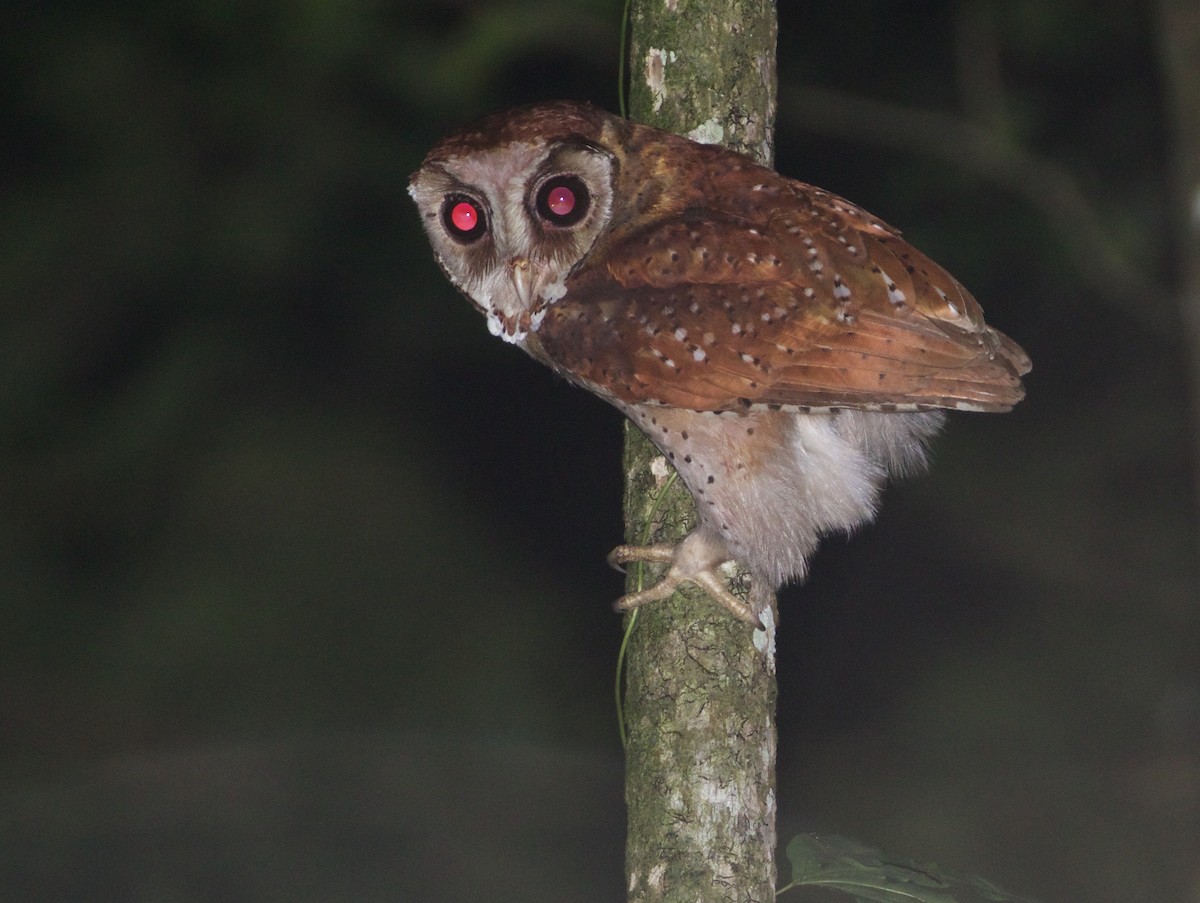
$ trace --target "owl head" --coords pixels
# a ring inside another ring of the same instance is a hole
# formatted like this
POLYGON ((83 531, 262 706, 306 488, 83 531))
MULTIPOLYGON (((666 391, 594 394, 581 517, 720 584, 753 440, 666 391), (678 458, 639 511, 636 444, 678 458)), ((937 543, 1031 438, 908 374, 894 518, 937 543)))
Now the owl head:
POLYGON ((618 120, 595 108, 570 102, 552 102, 489 117, 438 142, 412 177, 409 192, 417 204, 437 260, 451 282, 486 315, 491 332, 520 345, 530 330, 536 330, 546 309, 566 293, 565 279, 588 254, 610 221, 618 167, 602 136, 618 120))

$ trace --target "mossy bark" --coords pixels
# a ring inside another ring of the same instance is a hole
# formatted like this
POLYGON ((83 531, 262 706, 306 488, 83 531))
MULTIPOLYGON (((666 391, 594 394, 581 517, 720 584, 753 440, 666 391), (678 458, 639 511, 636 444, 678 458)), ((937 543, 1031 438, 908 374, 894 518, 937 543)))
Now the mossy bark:
MULTIPOLYGON (((767 613, 767 631, 756 631, 690 587, 665 602, 647 606, 639 612, 629 644, 625 706, 628 731, 626 796, 629 818, 626 871, 629 901, 766 901, 775 898, 775 682, 773 613, 767 613)), ((775 108, 775 6, 767 0, 634 0, 631 13, 630 113, 634 119, 747 153, 763 163, 772 163, 775 108)), ((668 463, 636 428, 627 422, 625 458, 627 542, 678 541, 696 524, 692 497, 678 481, 671 482, 668 463)), ((630 568, 630 589, 637 589, 640 570, 630 568)), ((649 567, 643 581, 649 586, 660 574, 649 567)))

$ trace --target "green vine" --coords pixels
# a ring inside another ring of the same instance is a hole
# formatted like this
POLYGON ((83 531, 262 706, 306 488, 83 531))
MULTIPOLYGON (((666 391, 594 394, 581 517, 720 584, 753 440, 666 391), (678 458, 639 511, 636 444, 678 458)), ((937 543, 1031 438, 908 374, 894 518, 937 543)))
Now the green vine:
POLYGON ((621 18, 618 69, 618 105, 620 116, 628 119, 627 100, 626 70, 628 49, 628 31, 631 13, 630 8, 631 0, 625 0, 621 18))
MULTIPOLYGON (((634 608, 626 621, 625 629, 619 649, 614 687, 618 729, 622 747, 626 749, 628 741, 624 712, 622 688, 626 654, 629 642, 638 614, 638 609, 634 608)), ((660 504, 679 475, 673 470, 669 477, 653 498, 641 539, 640 545, 649 545, 652 527, 660 504)), ((645 562, 638 561, 636 565, 635 578, 635 592, 643 589, 645 569, 645 562)))

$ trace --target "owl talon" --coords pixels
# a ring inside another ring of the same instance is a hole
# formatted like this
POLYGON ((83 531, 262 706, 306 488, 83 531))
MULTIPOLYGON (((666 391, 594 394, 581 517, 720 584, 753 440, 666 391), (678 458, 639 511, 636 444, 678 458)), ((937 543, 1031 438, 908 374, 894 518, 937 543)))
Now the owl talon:
POLYGON ((621 545, 614 548, 607 557, 608 564, 618 571, 625 572, 623 565, 632 562, 639 561, 657 563, 672 563, 675 559, 676 546, 664 543, 660 543, 645 546, 627 545, 621 545))
POLYGON ((608 556, 609 563, 615 566, 635 561, 671 564, 670 568, 660 581, 652 587, 622 596, 613 606, 618 611, 628 611, 648 603, 660 601, 669 597, 683 584, 690 583, 700 588, 736 618, 759 629, 765 629, 761 620, 750 606, 731 592, 726 582, 716 571, 714 566, 687 568, 680 563, 680 546, 657 544, 643 547, 628 545, 617 546, 608 556))

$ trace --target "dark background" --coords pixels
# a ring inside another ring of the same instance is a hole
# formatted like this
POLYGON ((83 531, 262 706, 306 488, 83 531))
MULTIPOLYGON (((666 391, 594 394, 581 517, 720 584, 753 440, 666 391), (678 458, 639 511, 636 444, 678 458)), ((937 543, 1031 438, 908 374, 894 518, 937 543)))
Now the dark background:
MULTIPOLYGON (((440 134, 484 112, 551 96, 616 106, 619 2, 406 3, 242 2, 10 4, 0 15, 0 694, 0 896, 5 899, 250 900, 615 900, 622 897, 622 765, 611 693, 621 624, 608 607, 622 586, 602 557, 619 538, 619 415, 497 341, 438 273, 405 190, 408 176, 440 134)), ((780 834, 838 833, 1054 901, 1195 901, 1200 893, 1200 659, 1194 447, 1173 260, 1172 134, 1152 3, 1109 0, 893 3, 820 0, 781 5, 779 169, 847 196, 891 222, 975 291, 993 323, 1021 341, 1036 361, 1027 400, 1010 416, 955 415, 927 476, 891 489, 878 524, 823 546, 807 586, 785 593, 780 638, 780 834), (1050 197, 955 151, 955 134, 918 125, 886 130, 851 104, 822 108, 813 88, 972 122, 1079 191, 1116 250, 1097 248, 1050 197), (1135 290, 1104 278, 1115 259, 1135 290)))

